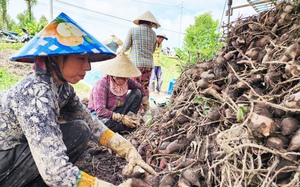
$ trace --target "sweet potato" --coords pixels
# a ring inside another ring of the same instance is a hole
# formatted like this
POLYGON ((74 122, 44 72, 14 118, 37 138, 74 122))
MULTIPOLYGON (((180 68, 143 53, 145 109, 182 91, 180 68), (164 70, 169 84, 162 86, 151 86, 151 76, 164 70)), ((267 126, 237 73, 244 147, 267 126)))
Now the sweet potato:
POLYGON ((262 50, 262 48, 260 47, 256 47, 249 49, 246 53, 245 55, 250 58, 252 59, 250 60, 256 60, 259 54, 262 50))
POLYGON ((281 123, 281 133, 284 135, 290 135, 296 131, 299 127, 299 121, 295 118, 291 117, 287 117, 283 119, 281 123))
POLYGON ((261 137, 263 136, 268 137, 271 133, 272 126, 276 125, 275 124, 273 120, 273 119, 270 118, 262 115, 259 115, 255 113, 253 113, 250 119, 251 120, 251 124, 250 122, 249 126, 252 131, 253 135, 257 137, 261 137))
POLYGON ((295 60, 298 56, 299 58, 300 52, 300 47, 299 42, 300 40, 297 41, 297 42, 291 45, 285 50, 284 55, 280 60, 282 62, 288 62, 290 60, 295 60))
POLYGON ((143 178, 143 182, 144 181, 152 187, 159 187, 160 177, 158 176, 151 175, 147 175, 143 178))
POLYGON ((199 168, 195 169, 193 168, 189 168, 187 169, 182 172, 182 176, 192 184, 196 186, 200 187, 200 176, 201 176, 199 168))
POLYGON ((132 182, 131 186, 142 187, 152 187, 152 186, 148 184, 141 179, 137 178, 131 178, 132 182))
POLYGON ((281 139, 278 137, 268 137, 266 144, 267 147, 281 151, 285 150, 284 149, 284 144, 282 140, 283 139, 281 139))
POLYGON ((296 92, 298 93, 295 93, 291 95, 287 95, 285 96, 283 101, 283 105, 289 108, 300 108, 300 92, 296 92))
POLYGON ((291 139, 289 145, 287 149, 287 151, 294 151, 299 149, 300 147, 300 129, 298 129, 291 139))
POLYGON ((177 160, 177 161, 173 163, 175 167, 175 169, 179 169, 184 168, 195 162, 196 162, 196 160, 192 158, 182 158, 181 156, 181 158, 177 160))
POLYGON ((160 153, 165 154, 170 154, 180 150, 181 149, 183 145, 180 143, 179 144, 179 140, 175 140, 169 144, 166 148, 165 150, 159 150, 160 153))
POLYGON ((145 170, 139 166, 137 164, 133 169, 132 173, 128 175, 125 175, 126 177, 131 178, 139 178, 143 175, 145 174, 145 170))
POLYGON ((178 183, 178 187, 190 187, 191 185, 189 181, 182 177, 180 177, 178 183))
MULTIPOLYGON (((287 160, 283 158, 281 158, 276 168, 275 167, 275 171, 277 171, 285 167, 292 166, 295 164, 291 161, 287 160)), ((287 170, 283 170, 283 171, 279 173, 276 177, 279 181, 280 180, 286 178, 288 178, 292 173, 291 171, 287 170)), ((289 158, 294 161, 297 161, 297 155, 288 155, 289 158)))
POLYGON ((160 160, 159 168, 162 169, 164 169, 166 167, 167 163, 167 159, 163 158, 160 160))
POLYGON ((169 186, 172 187, 174 185, 175 181, 174 176, 171 174, 167 174, 165 175, 164 175, 160 181, 159 187, 165 187, 169 186))

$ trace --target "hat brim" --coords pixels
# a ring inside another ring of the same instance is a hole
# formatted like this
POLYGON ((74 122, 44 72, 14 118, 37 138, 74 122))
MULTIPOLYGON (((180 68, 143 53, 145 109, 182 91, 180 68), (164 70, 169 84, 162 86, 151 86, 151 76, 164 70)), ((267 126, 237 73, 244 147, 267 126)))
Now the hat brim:
POLYGON ((168 40, 168 38, 164 36, 160 35, 157 35, 157 37, 160 37, 166 39, 164 40, 168 40))
POLYGON ((99 70, 99 71, 108 75, 119 77, 123 77, 128 78, 141 76, 141 73, 132 61, 128 58, 126 54, 122 53, 120 54, 118 54, 115 58, 97 63, 96 67, 97 66, 99 70))
POLYGON ((144 13, 137 18, 133 21, 134 24, 139 25, 139 21, 147 21, 153 23, 155 28, 157 29, 157 28, 161 27, 161 26, 153 15, 150 11, 148 11, 144 13))
MULTIPOLYGON (((116 56, 113 52, 112 54, 100 54, 102 55, 94 54, 89 54, 90 57, 89 58, 90 62, 98 62, 114 58, 116 56)), ((38 56, 27 55, 20 57, 19 55, 16 59, 13 55, 10 59, 10 60, 15 61, 29 63, 33 63, 37 57, 38 56)), ((86 53, 82 54, 83 53, 73 53, 71 54, 65 54, 68 55, 86 55, 86 53)), ((52 55, 38 55, 41 56, 59 56, 54 54, 52 55)))
POLYGON ((83 55, 87 54, 91 56, 90 61, 93 62, 100 61, 108 59, 115 57, 115 53, 88 33, 73 20, 62 12, 59 16, 50 23, 41 31, 25 45, 15 54, 9 59, 13 61, 26 62, 34 62, 35 57, 42 56, 74 55, 77 54, 83 55))

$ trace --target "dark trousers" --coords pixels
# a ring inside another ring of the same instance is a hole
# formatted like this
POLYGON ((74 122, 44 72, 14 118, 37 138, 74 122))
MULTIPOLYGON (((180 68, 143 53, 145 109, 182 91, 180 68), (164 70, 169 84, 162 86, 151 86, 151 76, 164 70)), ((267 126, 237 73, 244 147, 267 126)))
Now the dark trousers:
MULTIPOLYGON (((138 89, 133 89, 127 94, 125 103, 124 104, 122 107, 117 107, 114 111, 114 112, 122 114, 126 114, 131 111, 132 112, 136 114, 137 114, 138 111, 141 105, 142 99, 142 94, 140 90, 138 89)), ((111 120, 113 119, 109 119, 104 122, 104 123, 109 129, 115 132, 122 134, 126 131, 131 131, 134 129, 127 128, 122 122, 118 122, 111 120)), ((97 115, 97 113, 94 111, 91 113, 98 116, 98 117, 102 122, 103 120, 103 118, 97 115)))
MULTIPOLYGON (((29 146, 26 141, 12 149, 8 150, 4 150, 0 151, 0 187, 21 187, 25 186, 32 187, 42 187, 47 186, 43 181, 38 171, 37 167, 31 154, 29 146)), ((63 135, 63 140, 67 148, 67 153, 70 162, 75 163, 78 158, 87 147, 88 142, 91 134, 90 129, 84 121, 80 120, 76 120, 74 121, 59 125, 63 135)))

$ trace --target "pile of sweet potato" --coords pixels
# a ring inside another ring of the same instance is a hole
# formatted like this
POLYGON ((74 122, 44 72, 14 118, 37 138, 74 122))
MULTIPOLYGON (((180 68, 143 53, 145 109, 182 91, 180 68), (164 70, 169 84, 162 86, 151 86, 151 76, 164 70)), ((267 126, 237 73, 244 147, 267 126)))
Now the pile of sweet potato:
POLYGON ((299 160, 300 150, 300 72, 300 16, 298 4, 282 2, 272 9, 254 16, 239 19, 224 27, 227 31, 224 37, 224 46, 219 54, 209 61, 197 63, 185 69, 176 82, 169 105, 154 115, 152 125, 144 125, 137 131, 133 133, 131 140, 145 160, 155 168, 160 174, 158 183, 151 186, 210 186, 300 186, 300 164, 299 160))

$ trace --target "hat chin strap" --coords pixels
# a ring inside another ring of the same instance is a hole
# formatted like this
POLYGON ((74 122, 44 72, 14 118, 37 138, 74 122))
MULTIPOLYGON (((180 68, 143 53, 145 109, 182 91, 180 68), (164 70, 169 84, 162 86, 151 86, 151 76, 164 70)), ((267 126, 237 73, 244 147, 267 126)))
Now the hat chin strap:
POLYGON ((53 58, 52 57, 48 57, 48 59, 50 63, 52 69, 56 74, 60 81, 65 82, 67 82, 64 78, 58 66, 57 65, 57 64, 53 58))

